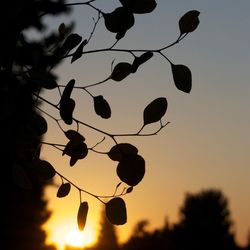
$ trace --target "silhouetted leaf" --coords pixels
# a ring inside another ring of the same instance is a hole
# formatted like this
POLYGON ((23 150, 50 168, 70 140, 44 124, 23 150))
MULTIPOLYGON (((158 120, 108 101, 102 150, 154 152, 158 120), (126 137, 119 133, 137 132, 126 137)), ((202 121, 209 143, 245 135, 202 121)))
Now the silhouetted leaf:
POLYGON ((66 39, 63 45, 62 46, 62 50, 69 51, 73 49, 82 41, 82 37, 79 35, 75 33, 73 33, 69 35, 66 39))
POLYGON ((192 86, 192 75, 190 70, 187 66, 183 65, 177 65, 171 64, 172 71, 173 75, 174 82, 177 88, 182 91, 186 93, 190 93, 192 86))
POLYGON ((78 227, 80 231, 83 231, 86 223, 88 211, 88 203, 86 202, 82 202, 79 207, 78 211, 77 218, 78 227))
POLYGON ((18 165, 13 165, 12 168, 12 172, 15 183, 20 187, 28 190, 32 189, 32 185, 31 182, 22 166, 18 165))
POLYGON ((32 121, 31 122, 32 128, 36 135, 40 136, 46 133, 48 128, 47 123, 45 119, 45 118, 40 115, 36 114, 34 114, 32 118, 32 121))
POLYGON ((88 153, 88 149, 86 144, 82 141, 77 140, 73 139, 66 144, 64 151, 63 149, 63 151, 62 155, 66 155, 65 154, 71 157, 70 162, 70 166, 72 166, 80 159, 82 159, 86 157, 88 153))
POLYGON ((135 58, 132 65, 132 70, 131 68, 132 73, 135 73, 140 65, 141 65, 147 61, 153 56, 153 52, 149 51, 146 52, 141 55, 142 56, 136 57, 135 58))
POLYGON ((130 11, 134 13, 141 14, 152 12, 155 9, 156 5, 157 5, 155 0, 120 0, 120 1, 124 7, 129 9, 130 11))
POLYGON ((120 62, 122 63, 119 63, 115 66, 111 75, 110 78, 115 81, 120 81, 127 77, 132 71, 132 65, 128 63, 124 62, 120 62))
POLYGON ((119 162, 116 170, 117 174, 121 180, 130 186, 134 186, 138 184, 143 178, 145 173, 145 162, 143 158, 139 155, 131 154, 123 157, 121 161, 119 162))
POLYGON ((37 86, 41 88, 52 89, 56 88, 58 86, 54 76, 49 72, 44 71, 46 70, 36 69, 31 69, 29 72, 29 74, 33 83, 37 85, 37 86))
POLYGON ((115 197, 106 203, 105 212, 106 210, 106 215, 108 219, 112 224, 117 225, 122 225, 126 223, 127 221, 127 216, 126 205, 123 199, 119 197, 115 197))
POLYGON ((66 99, 61 100, 60 105, 60 115, 62 119, 66 124, 71 125, 73 121, 73 113, 75 106, 75 102, 74 100, 70 98, 66 98, 66 99))
POLYGON ((164 115, 166 112, 168 104, 166 98, 164 97, 159 97, 150 103, 144 110, 143 116, 144 122, 144 126, 148 124, 156 122, 161 120, 161 119, 164 115))
POLYGON ((85 138, 78 132, 74 130, 67 130, 65 133, 66 136, 69 140, 79 142, 85 141, 85 138))
POLYGON ((193 10, 189 11, 182 16, 179 21, 179 25, 180 33, 181 35, 187 33, 193 32, 198 26, 199 25, 199 21, 198 17, 200 13, 200 12, 196 10, 193 10))
POLYGON ((127 155, 133 154, 135 155, 138 153, 138 149, 134 146, 132 144, 126 143, 121 143, 113 146, 108 153, 109 158, 113 160, 114 161, 121 161, 124 156, 127 155))
POLYGON ((75 84, 75 80, 73 79, 71 79, 67 84, 65 88, 64 89, 62 96, 62 99, 70 98, 71 94, 75 84))
POLYGON ((111 32, 116 33, 125 32, 129 29, 134 25, 134 16, 127 8, 121 7, 119 7, 110 13, 103 13, 104 21, 106 28, 111 32))
POLYGON ((81 58, 84 46, 87 44, 87 40, 85 39, 78 47, 75 52, 74 52, 72 56, 71 63, 72 63, 80 58, 81 58))
POLYGON ((53 166, 47 161, 38 159, 33 162, 35 170, 38 175, 40 179, 45 180, 45 181, 50 179, 54 177, 56 173, 56 172, 53 166))
POLYGON ((100 96, 96 96, 93 98, 94 102, 94 107, 96 114, 100 116, 105 119, 107 119, 111 117, 111 109, 108 103, 103 97, 102 95, 98 95, 100 96))
POLYGON ((60 37, 64 38, 63 37, 65 36, 66 32, 66 27, 64 23, 61 23, 58 28, 58 30, 60 37))
POLYGON ((132 192, 133 190, 133 186, 132 186, 128 188, 127 188, 126 192, 127 194, 132 192))
POLYGON ((71 187, 70 183, 62 183, 57 192, 57 197, 60 198, 67 196, 69 194, 71 187))

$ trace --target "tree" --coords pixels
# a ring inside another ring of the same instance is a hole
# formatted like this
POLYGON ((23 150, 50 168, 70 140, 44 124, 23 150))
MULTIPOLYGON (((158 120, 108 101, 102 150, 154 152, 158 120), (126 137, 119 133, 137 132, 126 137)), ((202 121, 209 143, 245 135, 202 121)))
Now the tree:
POLYGON ((105 210, 103 210, 102 213, 100 225, 100 229, 97 242, 95 246, 94 245, 94 249, 103 250, 118 250, 119 248, 118 240, 115 226, 108 221, 106 215, 105 210))
MULTIPOLYGON (((153 100, 146 106, 143 112, 143 125, 134 133, 122 134, 110 133, 96 126, 76 119, 74 115, 76 104, 71 94, 77 90, 82 90, 93 99, 95 113, 103 119, 109 119, 112 113, 110 105, 103 95, 93 95, 90 88, 102 85, 109 81, 120 82, 129 75, 133 74, 156 54, 164 58, 169 64, 172 71, 174 84, 181 92, 190 93, 192 86, 192 77, 190 69, 186 66, 181 64, 175 64, 166 56, 165 51, 180 42, 199 25, 199 11, 192 10, 183 15, 179 20, 179 26, 180 34, 174 42, 161 48, 153 49, 116 49, 115 47, 134 24, 135 14, 144 14, 152 12, 156 7, 156 0, 119 0, 120 6, 108 14, 96 6, 96 0, 72 3, 68 3, 62 0, 28 0, 23 2, 18 1, 6 3, 1 20, 2 34, 6 35, 1 39, 0 48, 1 53, 0 64, 1 98, 3 133, 3 144, 6 146, 2 152, 3 160, 8 163, 4 168, 8 186, 12 190, 14 180, 17 185, 32 191, 31 197, 24 192, 27 202, 23 199, 18 190, 6 194, 5 201, 7 205, 5 228, 16 227, 9 223, 18 213, 13 201, 20 201, 22 206, 27 207, 35 213, 33 219, 40 217, 40 221, 30 227, 31 231, 36 224, 37 232, 36 236, 40 235, 40 243, 44 242, 45 236, 39 226, 48 218, 48 213, 44 212, 46 202, 42 200, 43 188, 56 175, 61 177, 62 183, 58 190, 57 196, 61 198, 69 194, 71 187, 78 189, 80 196, 80 204, 77 216, 79 229, 83 230, 85 225, 88 211, 88 202, 82 199, 82 193, 89 194, 104 204, 107 217, 112 224, 119 225, 126 223, 127 217, 125 200, 121 197, 131 192, 143 179, 145 172, 145 160, 138 152, 137 147, 125 142, 119 144, 117 138, 155 135, 170 123, 162 121, 169 105, 165 96, 153 100), (114 193, 105 197, 91 193, 76 185, 47 161, 40 158, 39 152, 42 145, 52 147, 60 151, 69 158, 69 166, 74 166, 77 161, 87 157, 89 151, 107 156, 112 160, 117 162, 116 172, 121 181, 116 187, 114 193), (118 63, 110 62, 113 71, 100 82, 79 86, 73 77, 67 84, 59 84, 53 70, 61 61, 70 59, 72 64, 86 54, 95 54, 104 52, 125 53, 132 57, 130 62, 122 60, 118 63), (28 29, 32 27, 42 34, 46 27, 43 22, 43 17, 68 12, 73 6, 80 6, 91 9, 95 14, 93 27, 87 39, 83 39, 81 35, 72 32, 71 26, 67 27, 63 22, 58 28, 58 31, 43 36, 37 41, 30 40, 26 34, 28 29), (115 34, 113 46, 105 46, 92 50, 86 50, 87 46, 90 42, 98 24, 103 21, 107 31, 115 34), (60 144, 43 140, 43 136, 47 131, 47 121, 55 122, 66 140, 66 144, 60 144), (92 147, 87 144, 87 139, 83 136, 82 127, 86 127, 94 133, 102 134, 105 138, 92 147), (59 98, 54 104, 43 94, 45 90, 53 90, 58 92, 59 98), (143 132, 146 126, 155 122, 159 123, 159 129, 152 133, 143 132), (108 139, 112 142, 113 147, 99 151, 98 146, 108 139), (48 105, 56 111, 56 116, 43 108, 40 103, 48 105), (40 206, 35 206, 34 211, 30 205, 37 200, 40 206), (64 127, 73 126, 69 129, 64 127), (32 200, 34 194, 36 199, 32 200)), ((14 238, 21 235, 17 232, 14 238)))
POLYGON ((173 246, 171 249, 204 249, 226 250, 237 249, 233 234, 231 231, 232 223, 228 206, 228 201, 221 191, 214 189, 210 189, 199 192, 196 194, 187 194, 183 205, 180 212, 181 216, 180 222, 174 226, 171 238, 173 246))

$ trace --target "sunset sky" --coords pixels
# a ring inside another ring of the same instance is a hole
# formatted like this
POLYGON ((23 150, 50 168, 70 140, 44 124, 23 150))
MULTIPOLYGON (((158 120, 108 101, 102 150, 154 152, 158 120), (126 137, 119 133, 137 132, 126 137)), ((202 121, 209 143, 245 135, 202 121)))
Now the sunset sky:
MULTIPOLYGON (((138 147, 140 153, 146 161, 146 173, 142 182, 128 195, 123 198, 127 204, 128 222, 123 226, 117 227, 119 239, 122 243, 129 237, 135 224, 142 219, 149 220, 151 230, 162 226, 167 217, 171 224, 178 221, 179 209, 187 192, 195 192, 209 188, 220 188, 229 200, 229 206, 237 239, 240 244, 245 244, 250 227, 250 135, 249 131, 250 125, 250 67, 250 20, 249 16, 250 0, 206 0, 157 0, 158 4, 154 12, 144 15, 136 15, 135 25, 115 47, 125 49, 158 49, 174 42, 179 35, 178 21, 183 14, 192 9, 200 11, 200 24, 196 31, 190 34, 179 44, 167 50, 166 54, 174 64, 185 64, 191 69, 193 78, 193 89, 189 95, 178 91, 174 85, 169 63, 157 54, 134 74, 119 82, 109 81, 102 85, 88 89, 94 95, 103 95, 112 108, 112 118, 105 121, 94 113, 93 101, 85 92, 75 90, 72 95, 77 103, 75 115, 78 119, 111 133, 131 133, 139 131, 143 121, 143 111, 147 104, 158 97, 166 97, 169 105, 163 120, 171 123, 157 135, 151 137, 121 137, 116 139, 120 142, 129 142, 138 147)), ((86 159, 80 161, 73 167, 69 167, 69 158, 52 147, 43 146, 42 157, 50 161, 56 170, 80 187, 94 194, 107 195, 112 194, 119 181, 115 171, 117 165, 105 155, 90 153, 86 159)), ((78 87, 104 80, 110 73, 112 60, 116 59, 114 65, 120 61, 129 62, 132 58, 124 53, 97 53, 93 55, 85 55, 72 65, 69 58, 56 70, 59 84, 65 84, 71 79, 75 79, 78 87)), ((53 214, 46 226, 50 233, 50 241, 57 243, 61 247, 65 244, 67 233, 77 228, 76 217, 79 204, 79 192, 74 188, 66 198, 56 198, 57 187, 50 187, 46 193, 53 214)), ((96 18, 96 12, 89 8, 77 6, 70 16, 63 16, 55 20, 51 18, 47 19, 51 29, 57 29, 61 22, 68 24, 75 19, 75 31, 85 38, 89 37, 93 24, 92 17, 96 18)), ((85 194, 82 198, 90 203, 86 229, 92 236, 98 229, 102 204, 94 198, 85 194)), ((108 47, 114 42, 114 35, 106 30, 101 20, 91 41, 86 50, 108 47)), ((58 143, 65 143, 66 139, 53 120, 50 120, 48 134, 43 141, 58 143)), ((81 126, 80 130, 90 148, 103 139, 103 135, 81 126)), ((93 4, 108 13, 120 5, 118 0, 100 0, 93 4)), ((57 102, 58 93, 43 93, 50 101, 57 102)), ((155 132, 160 124, 152 124, 145 128, 145 132, 155 132)), ((113 143, 107 137, 100 149, 109 148, 113 143)), ((58 185, 62 184, 60 178, 56 177, 54 182, 58 185)), ((45 105, 44 110, 50 110, 45 105)))

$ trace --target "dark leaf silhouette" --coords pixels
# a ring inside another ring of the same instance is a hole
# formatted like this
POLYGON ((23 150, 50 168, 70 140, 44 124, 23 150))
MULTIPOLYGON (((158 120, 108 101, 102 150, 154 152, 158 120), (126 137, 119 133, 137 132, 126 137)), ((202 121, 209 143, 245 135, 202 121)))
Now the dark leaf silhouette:
POLYGON ((120 1, 124 7, 128 8, 131 12, 139 14, 149 13, 153 11, 157 5, 155 0, 120 0, 120 1))
POLYGON ((46 181, 54 177, 56 173, 55 169, 54 168, 48 161, 38 159, 33 162, 33 163, 35 170, 37 174, 40 179, 46 181))
POLYGON ((79 207, 77 215, 77 219, 78 227, 80 231, 83 231, 86 223, 88 211, 88 203, 86 202, 82 202, 79 207))
POLYGON ((69 35, 66 39, 63 45, 62 46, 62 50, 65 51, 69 51, 73 49, 82 41, 82 37, 79 35, 75 33, 73 33, 69 35))
POLYGON ((32 118, 32 128, 36 135, 40 136, 46 133, 48 128, 47 123, 45 119, 45 118, 40 115, 36 114, 34 114, 32 118))
POLYGON ((46 70, 38 69, 31 69, 29 72, 30 78, 31 76, 31 81, 40 88, 53 89, 57 87, 58 86, 54 76, 50 73, 45 71, 46 70))
POLYGON ((192 75, 190 70, 187 66, 183 65, 177 65, 171 64, 172 71, 174 82, 177 88, 182 91, 186 93, 190 93, 192 86, 192 75))
POLYGON ((66 155, 65 154, 71 157, 70 162, 70 166, 72 166, 80 159, 82 159, 86 157, 88 153, 88 149, 86 144, 82 141, 79 141, 78 138, 74 138, 68 142, 63 151, 62 155, 66 155))
POLYGON ((123 157, 121 161, 119 162, 116 170, 117 172, 117 174, 121 180, 130 186, 134 186, 138 184, 143 178, 145 173, 145 162, 143 158, 139 155, 135 154, 131 154, 123 157))
POLYGON ((70 98, 72 91, 74 87, 75 81, 73 78, 72 80, 70 80, 64 89, 60 102, 60 115, 63 120, 66 124, 71 125, 73 121, 73 113, 75 106, 75 101, 71 98, 70 98))
POLYGON ((109 158, 113 160, 114 161, 121 161, 124 156, 127 155, 134 154, 135 156, 138 152, 138 149, 134 146, 132 144, 126 143, 119 143, 121 144, 116 144, 116 145, 112 147, 108 153, 109 158))
POLYGON ((12 172, 15 183, 20 187, 27 190, 32 189, 32 185, 30 180, 25 171, 23 167, 19 165, 16 165, 12 166, 12 172))
POLYGON ((75 81, 76 80, 72 79, 67 83, 66 87, 65 87, 62 95, 62 99, 65 99, 70 98, 71 94, 75 84, 75 81))
POLYGON ((66 136, 69 140, 74 141, 75 141, 75 143, 81 142, 85 141, 85 138, 78 132, 74 130, 67 130, 65 133, 66 136))
POLYGON ((82 57, 82 54, 84 46, 87 44, 87 40, 85 39, 78 47, 75 52, 74 52, 72 56, 71 63, 72 63, 82 57))
POLYGON ((128 188, 127 188, 126 192, 127 194, 132 192, 133 190, 133 186, 132 186, 128 188))
POLYGON ((58 32, 60 36, 60 37, 64 38, 64 37, 66 33, 66 27, 64 23, 61 23, 58 28, 58 32))
POLYGON ((66 124, 71 125, 73 121, 73 113, 75 106, 75 102, 74 100, 70 98, 65 98, 67 99, 61 100, 60 105, 60 115, 62 119, 66 124))
POLYGON ((69 194, 71 187, 70 183, 62 183, 57 192, 57 197, 60 198, 67 196, 69 194))
POLYGON ((153 52, 149 51, 146 52, 141 55, 142 56, 136 57, 135 58, 132 65, 132 70, 131 68, 132 73, 135 73, 140 65, 141 65, 147 61, 153 56, 153 52))
POLYGON ((133 13, 126 8, 122 7, 119 7, 110 13, 103 13, 104 21, 106 27, 110 32, 117 33, 123 33, 125 32, 133 26, 135 21, 133 13))
POLYGON ((119 63, 115 66, 111 75, 110 78, 115 81, 121 81, 129 75, 132 71, 132 65, 128 63, 124 62, 120 62, 122 63, 119 63))
POLYGON ((179 25, 180 33, 181 35, 187 33, 193 32, 198 26, 199 25, 199 21, 198 17, 200 13, 200 12, 196 10, 193 10, 189 11, 182 16, 179 21, 179 25))
POLYGON ((105 212, 106 210, 106 215, 108 219, 112 224, 117 225, 122 225, 126 223, 127 221, 127 216, 126 205, 123 199, 119 197, 115 197, 106 203, 105 212))
POLYGON ((159 97, 150 103, 144 110, 143 116, 144 122, 144 126, 148 124, 156 122, 161 120, 161 119, 164 115, 166 112, 168 106, 167 99, 164 97, 159 97))
POLYGON ((98 95, 93 98, 94 102, 94 107, 96 114, 100 116, 105 119, 107 119, 111 117, 111 109, 108 103, 103 97, 102 95, 98 95))

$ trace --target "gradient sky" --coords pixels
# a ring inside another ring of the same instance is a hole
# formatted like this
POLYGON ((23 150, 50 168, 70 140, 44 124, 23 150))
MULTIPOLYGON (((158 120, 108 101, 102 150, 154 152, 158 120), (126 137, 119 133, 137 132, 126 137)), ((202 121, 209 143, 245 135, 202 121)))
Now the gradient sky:
MULTIPOLYGON (((139 152, 146 159, 146 174, 143 180, 130 195, 125 197, 128 213, 128 221, 126 225, 118 227, 119 236, 121 241, 127 240, 135 223, 143 219, 148 219, 152 229, 162 226, 166 217, 172 222, 178 221, 179 209, 187 192, 195 192, 208 188, 220 188, 228 199, 237 240, 241 244, 245 244, 250 227, 250 201, 249 197, 250 183, 250 129, 250 86, 249 82, 250 76, 250 21, 249 16, 250 0, 209 0, 185 0, 158 0, 155 11, 146 15, 136 15, 135 26, 127 32, 126 37, 116 45, 116 48, 145 49, 153 49, 160 48, 174 41, 179 36, 178 20, 186 12, 193 9, 200 10, 200 24, 197 30, 189 35, 178 45, 166 51, 166 55, 176 64, 185 64, 191 69, 193 77, 193 89, 189 95, 177 90, 173 83, 170 66, 162 57, 156 55, 139 69, 137 73, 128 77, 120 83, 110 81, 103 85, 90 89, 91 93, 96 95, 101 94, 108 100, 112 108, 112 119, 104 121, 95 115, 91 98, 84 93, 75 91, 73 95, 77 102, 76 117, 107 131, 117 133, 128 133, 138 131, 142 124, 142 114, 146 105, 157 97, 163 96, 167 98, 169 105, 164 121, 171 121, 169 125, 155 137, 119 138, 118 142, 130 142, 139 148, 139 152)), ((70 168, 68 157, 50 147, 44 147, 43 157, 49 160, 57 170, 81 187, 97 194, 111 194, 119 180, 115 173, 116 163, 110 161, 106 156, 89 153, 88 157, 70 168)), ((110 74, 111 62, 128 61, 132 58, 122 53, 106 53, 85 56, 72 65, 68 59, 56 71, 59 76, 58 84, 65 84, 74 77, 78 86, 101 81, 110 74)), ((61 199, 56 198, 56 188, 49 188, 46 194, 49 199, 49 208, 54 212, 46 227, 51 231, 51 241, 56 241, 59 236, 65 238, 66 231, 76 227, 76 216, 79 203, 78 192, 74 189, 68 197, 61 199)), ((87 38, 93 25, 92 17, 97 17, 91 9, 78 6, 69 17, 63 16, 57 20, 48 19, 52 30, 62 22, 69 23, 71 19, 76 21, 75 31, 87 38)), ((101 20, 88 49, 107 47, 112 44, 115 35, 106 31, 101 20)), ((98 229, 99 216, 102 206, 98 201, 84 194, 82 198, 88 200, 90 209, 87 224, 98 229)), ((65 139, 52 120, 49 126, 50 131, 44 140, 51 142, 65 143, 65 139)), ((81 131, 85 137, 88 145, 92 146, 104 137, 100 134, 93 133, 82 126, 81 131)), ((108 12, 120 5, 119 1, 99 0, 95 5, 108 12)), ((152 124, 144 131, 155 131, 158 127, 152 124)), ((51 100, 56 100, 57 95, 52 93, 46 96, 51 100)), ((108 140, 101 146, 110 145, 108 140)), ((60 184, 60 179, 56 177, 56 183, 60 184)))

